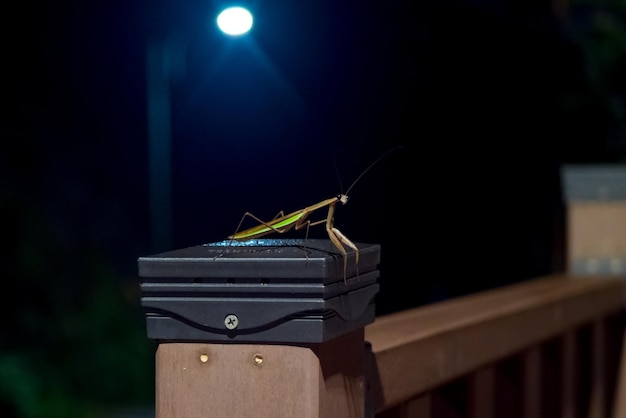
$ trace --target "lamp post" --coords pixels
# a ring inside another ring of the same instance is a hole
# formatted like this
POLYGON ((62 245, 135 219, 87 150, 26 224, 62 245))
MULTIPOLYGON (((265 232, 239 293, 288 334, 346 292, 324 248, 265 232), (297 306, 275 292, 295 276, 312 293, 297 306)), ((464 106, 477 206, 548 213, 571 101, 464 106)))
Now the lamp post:
MULTIPOLYGON (((149 186, 150 238, 152 251, 158 252, 170 249, 172 245, 172 216, 171 181, 172 167, 171 158, 172 136, 171 97, 171 86, 172 78, 183 69, 183 57, 180 49, 168 39, 154 41, 148 44, 146 62, 147 94, 147 119, 149 186)), ((220 30, 225 34, 231 37, 243 36, 251 30, 253 22, 252 14, 246 9, 238 6, 224 9, 217 16, 216 22, 220 30)))

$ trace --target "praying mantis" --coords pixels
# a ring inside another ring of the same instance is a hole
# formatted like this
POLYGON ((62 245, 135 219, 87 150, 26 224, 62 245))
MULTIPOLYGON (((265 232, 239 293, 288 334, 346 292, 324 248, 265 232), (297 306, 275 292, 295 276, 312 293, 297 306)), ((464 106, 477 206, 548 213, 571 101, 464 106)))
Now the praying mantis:
POLYGON ((359 175, 345 192, 306 207, 286 214, 282 210, 271 221, 264 221, 249 212, 245 212, 240 221, 235 233, 227 237, 232 241, 242 241, 259 238, 272 233, 286 233, 292 229, 299 230, 303 228, 307 228, 307 236, 310 227, 325 223, 326 231, 332 243, 342 255, 344 263, 343 270, 345 283, 347 268, 347 252, 344 245, 355 251, 355 267, 358 268, 359 256, 359 248, 334 225, 334 216, 337 203, 347 204, 350 191, 366 172, 367 172, 383 158, 393 151, 403 147, 397 146, 385 152, 374 161, 359 175), (329 208, 326 217, 320 220, 313 222, 308 219, 311 214, 325 207, 329 208), (239 231, 244 220, 249 217, 260 223, 252 228, 239 231))

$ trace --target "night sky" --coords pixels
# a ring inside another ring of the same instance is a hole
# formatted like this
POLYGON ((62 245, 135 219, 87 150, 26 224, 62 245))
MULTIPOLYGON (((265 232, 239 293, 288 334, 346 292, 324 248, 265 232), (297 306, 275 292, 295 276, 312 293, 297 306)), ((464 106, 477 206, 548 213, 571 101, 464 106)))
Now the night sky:
MULTIPOLYGON (((43 252, 49 244, 70 268, 77 249, 90 248, 109 260, 121 277, 134 278, 138 256, 222 240, 234 230, 245 210, 267 219, 279 212, 299 209, 341 192, 379 155, 398 144, 405 147, 382 160, 354 187, 349 204, 336 210, 335 225, 354 241, 382 244, 379 312, 384 313, 548 273, 562 268, 563 222, 559 168, 566 159, 583 160, 591 154, 574 153, 582 147, 558 111, 563 93, 581 83, 580 54, 563 33, 549 7, 538 2, 457 2, 416 6, 406 1, 377 2, 322 0, 280 2, 271 0, 250 3, 256 20, 252 33, 244 39, 226 39, 213 24, 220 2, 116 1, 102 2, 66 1, 14 8, 4 17, 20 24, 4 28, 3 99, 2 210, 10 257, 27 257, 33 243, 43 252), (150 229, 146 52, 149 44, 171 47, 171 154, 172 232, 171 241, 156 247, 150 229), (37 239, 42 230, 48 231, 45 243, 37 239)), ((588 158, 604 159, 601 146, 586 149, 597 153, 588 158)), ((15 277, 27 277, 17 264, 11 263, 15 277)), ((323 227, 310 234, 324 238, 323 227)))

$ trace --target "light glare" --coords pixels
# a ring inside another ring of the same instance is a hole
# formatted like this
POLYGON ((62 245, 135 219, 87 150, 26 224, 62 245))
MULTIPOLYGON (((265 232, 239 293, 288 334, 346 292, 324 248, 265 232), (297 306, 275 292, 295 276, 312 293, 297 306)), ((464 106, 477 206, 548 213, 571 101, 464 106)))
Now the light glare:
POLYGON ((222 11, 217 18, 217 25, 225 34, 236 36, 245 34, 251 29, 253 22, 253 18, 250 12, 246 9, 242 7, 231 7, 222 11))

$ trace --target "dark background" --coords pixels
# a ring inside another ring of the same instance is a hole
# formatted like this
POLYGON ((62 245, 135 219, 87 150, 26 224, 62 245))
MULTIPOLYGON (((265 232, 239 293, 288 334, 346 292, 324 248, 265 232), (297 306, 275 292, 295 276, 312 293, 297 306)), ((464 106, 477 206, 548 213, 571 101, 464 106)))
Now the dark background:
MULTIPOLYGON (((246 39, 226 39, 212 24, 220 3, 205 1, 132 1, 82 2, 69 0, 7 6, 2 33, 2 151, 0 155, 0 211, 4 241, 1 257, 4 296, 0 311, 0 408, 4 417, 95 416, 111 408, 153 405, 153 342, 146 339, 136 271, 136 258, 157 252, 222 240, 233 231, 245 210, 265 218, 304 207, 342 192, 376 157, 395 146, 403 146, 376 165, 351 192, 349 205, 337 208, 335 225, 354 241, 381 243, 382 253, 378 315, 564 270, 565 233, 560 168, 567 163, 621 163, 625 155, 624 91, 625 31, 623 6, 576 0, 568 8, 547 2, 470 0, 416 5, 406 1, 373 2, 324 0, 290 1, 265 0, 249 3, 257 22, 246 39), (168 44, 174 70, 171 79, 171 238, 158 241, 150 230, 146 48, 168 44)), ((323 227, 310 234, 325 239, 323 227)))

